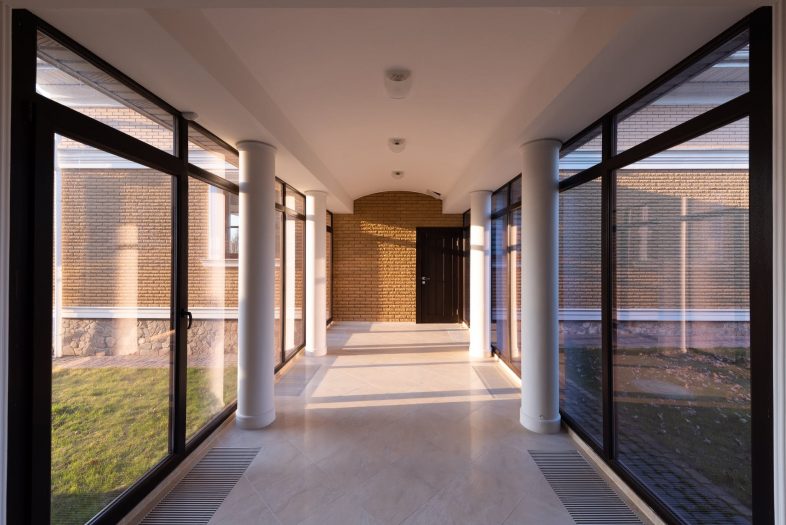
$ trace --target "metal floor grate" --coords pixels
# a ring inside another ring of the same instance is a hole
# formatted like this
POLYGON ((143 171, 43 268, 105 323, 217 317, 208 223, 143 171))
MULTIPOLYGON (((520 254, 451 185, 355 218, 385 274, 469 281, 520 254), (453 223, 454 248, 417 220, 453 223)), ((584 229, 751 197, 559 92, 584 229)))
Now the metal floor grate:
POLYGON ((574 450, 568 451, 531 451, 529 453, 573 519, 578 524, 601 524, 605 525, 620 524, 642 525, 641 521, 622 499, 608 485, 605 479, 601 477, 580 453, 574 450))
POLYGON ((150 525, 207 524, 259 452, 260 448, 213 448, 193 468, 144 518, 141 525, 150 525))

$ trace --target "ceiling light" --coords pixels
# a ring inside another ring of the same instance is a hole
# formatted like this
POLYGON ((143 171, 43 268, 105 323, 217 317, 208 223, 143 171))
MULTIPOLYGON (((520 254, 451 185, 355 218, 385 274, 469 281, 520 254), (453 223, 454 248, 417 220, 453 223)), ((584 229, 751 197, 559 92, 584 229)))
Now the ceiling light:
POLYGON ((182 112, 182 114, 183 118, 187 121, 191 121, 192 122, 197 120, 199 115, 195 112, 185 111, 186 112, 182 112))
POLYGON ((397 179, 402 179, 404 176, 404 171, 398 170, 393 170, 391 174, 392 178, 397 179))
POLYGON ((399 138, 395 137, 388 140, 388 145, 391 151, 395 153, 399 153, 403 151, 407 141, 403 138, 399 138))
POLYGON ((412 86, 412 78, 411 71, 407 69, 397 68, 386 70, 385 75, 385 87, 390 97, 394 99, 404 99, 409 93, 412 86))

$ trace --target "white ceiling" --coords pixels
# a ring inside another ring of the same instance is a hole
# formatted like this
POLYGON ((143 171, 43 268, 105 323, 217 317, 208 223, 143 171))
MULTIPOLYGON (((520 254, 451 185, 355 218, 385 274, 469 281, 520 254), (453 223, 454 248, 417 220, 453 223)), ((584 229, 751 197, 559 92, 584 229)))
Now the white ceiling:
POLYGON ((32 10, 180 109, 198 112, 201 123, 231 143, 244 139, 269 140, 279 148, 278 174, 301 190, 328 189, 329 207, 339 212, 351 211, 352 199, 385 190, 438 191, 445 194, 445 211, 461 211, 468 206, 468 192, 475 189, 494 189, 518 173, 518 144, 535 138, 552 137, 567 139, 751 9, 749 2, 687 7, 619 7, 598 7, 584 0, 581 7, 365 8, 187 8, 146 10, 134 8, 53 9, 45 4, 32 10), (413 90, 405 100, 388 99, 383 86, 383 72, 393 65, 413 70, 413 90), (404 153, 390 153, 386 141, 395 135, 408 139, 404 153), (391 170, 405 170, 405 178, 393 180, 391 170))

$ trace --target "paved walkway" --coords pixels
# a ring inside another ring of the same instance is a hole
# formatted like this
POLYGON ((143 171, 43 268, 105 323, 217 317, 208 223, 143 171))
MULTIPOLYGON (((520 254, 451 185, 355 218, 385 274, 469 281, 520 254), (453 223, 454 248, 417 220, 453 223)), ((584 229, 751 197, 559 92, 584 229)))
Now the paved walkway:
POLYGON ((350 323, 335 325, 329 332, 329 354, 323 358, 301 357, 276 385, 277 419, 268 429, 244 432, 231 425, 216 442, 221 447, 261 447, 261 451, 210 523, 220 524, 316 524, 320 525, 379 524, 570 524, 572 520, 526 451, 575 449, 567 435, 543 436, 526 432, 518 422, 520 390, 495 361, 468 361, 467 331, 454 325, 374 324, 350 323))

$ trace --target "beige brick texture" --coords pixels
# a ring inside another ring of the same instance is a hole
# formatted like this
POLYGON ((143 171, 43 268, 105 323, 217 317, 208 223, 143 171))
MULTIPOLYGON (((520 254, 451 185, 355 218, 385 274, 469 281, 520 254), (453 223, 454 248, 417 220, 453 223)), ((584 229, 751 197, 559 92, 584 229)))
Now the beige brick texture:
POLYGON ((422 194, 410 192, 385 192, 365 196, 355 201, 353 214, 334 214, 334 267, 333 316, 336 321, 361 321, 414 322, 416 318, 416 227, 461 227, 463 217, 459 214, 442 214, 442 201, 422 194))

